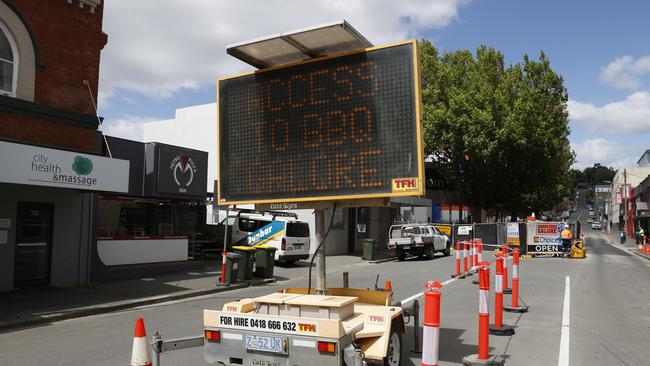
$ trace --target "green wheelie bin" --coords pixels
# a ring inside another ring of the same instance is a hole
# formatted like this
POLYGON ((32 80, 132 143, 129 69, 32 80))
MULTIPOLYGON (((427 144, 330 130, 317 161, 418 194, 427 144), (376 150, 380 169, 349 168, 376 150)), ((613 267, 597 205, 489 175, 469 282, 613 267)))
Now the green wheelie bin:
POLYGON ((238 270, 242 256, 239 254, 231 252, 228 252, 226 256, 226 269, 224 281, 226 286, 237 282, 238 270))
POLYGON ((244 246, 233 246, 232 248, 234 252, 242 256, 242 258, 239 263, 239 267, 237 273, 237 279, 240 281, 247 280, 251 280, 253 277, 253 270, 255 262, 255 256, 256 248, 252 247, 244 246))
POLYGON ((367 260, 374 260, 376 256, 375 248, 376 244, 376 240, 374 239, 362 239, 361 242, 363 251, 362 258, 362 259, 367 260))
POLYGON ((273 276, 274 265, 275 257, 275 252, 277 248, 269 246, 256 246, 255 258, 256 266, 254 276, 260 278, 272 278, 273 276))

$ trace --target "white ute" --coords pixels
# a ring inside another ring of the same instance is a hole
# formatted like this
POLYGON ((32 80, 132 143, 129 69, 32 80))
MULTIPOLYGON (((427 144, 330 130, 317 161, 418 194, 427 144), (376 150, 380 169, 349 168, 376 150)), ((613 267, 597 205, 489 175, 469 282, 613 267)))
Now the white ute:
POLYGON ((417 255, 419 258, 425 255, 430 258, 433 258, 436 252, 442 252, 444 256, 449 256, 451 246, 449 238, 432 225, 418 224, 401 224, 390 226, 389 233, 388 249, 395 249, 399 261, 403 261, 407 255, 417 255))

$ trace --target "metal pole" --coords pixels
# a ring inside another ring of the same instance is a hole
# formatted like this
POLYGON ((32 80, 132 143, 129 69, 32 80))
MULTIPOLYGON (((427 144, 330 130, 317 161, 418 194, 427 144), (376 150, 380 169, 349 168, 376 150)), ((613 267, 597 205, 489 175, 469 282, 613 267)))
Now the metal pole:
POLYGON ((343 272, 343 288, 349 288, 349 273, 347 272, 343 272))
POLYGON ((154 359, 153 366, 160 366, 160 354, 162 351, 162 338, 158 331, 154 331, 153 333, 151 345, 154 352, 154 359))
POLYGON ((226 257, 227 253, 228 235, 229 229, 228 225, 229 213, 229 206, 226 206, 226 217, 224 223, 224 239, 222 255, 222 263, 221 284, 223 285, 225 284, 226 274, 226 257))
POLYGON ((621 190, 623 202, 622 216, 623 218, 623 229, 622 229, 625 236, 627 237, 627 192, 626 173, 626 169, 624 169, 624 180, 623 185, 621 190))
POLYGON ((319 248, 317 254, 317 271, 318 273, 316 291, 317 294, 326 294, 327 285, 326 282, 326 272, 325 249, 325 244, 323 241, 325 234, 325 209, 316 209, 315 212, 316 239, 318 243, 322 243, 319 248))
POLYGON ((413 314, 414 324, 413 322, 414 330, 414 338, 413 336, 414 341, 413 348, 410 350, 414 353, 422 353, 420 342, 420 323, 419 312, 420 314, 419 306, 419 302, 416 298, 413 303, 413 314))

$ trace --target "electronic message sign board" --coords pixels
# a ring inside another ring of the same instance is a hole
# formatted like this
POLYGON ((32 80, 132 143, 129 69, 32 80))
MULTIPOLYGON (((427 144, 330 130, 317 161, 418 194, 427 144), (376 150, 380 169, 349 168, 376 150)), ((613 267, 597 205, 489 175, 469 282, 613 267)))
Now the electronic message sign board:
POLYGON ((322 58, 218 80, 219 204, 286 202, 420 195, 424 194, 422 130, 420 115, 419 68, 416 41, 402 43, 322 58))

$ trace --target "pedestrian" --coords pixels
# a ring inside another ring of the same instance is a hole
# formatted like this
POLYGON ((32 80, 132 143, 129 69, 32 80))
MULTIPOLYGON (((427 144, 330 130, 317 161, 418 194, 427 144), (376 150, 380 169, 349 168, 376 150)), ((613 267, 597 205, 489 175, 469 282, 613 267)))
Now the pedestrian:
POLYGON ((640 224, 639 223, 636 235, 636 244, 643 243, 644 237, 645 236, 644 231, 640 224))

